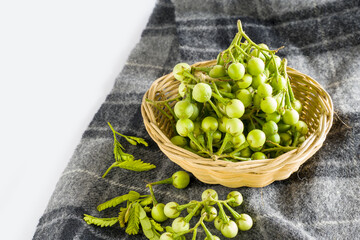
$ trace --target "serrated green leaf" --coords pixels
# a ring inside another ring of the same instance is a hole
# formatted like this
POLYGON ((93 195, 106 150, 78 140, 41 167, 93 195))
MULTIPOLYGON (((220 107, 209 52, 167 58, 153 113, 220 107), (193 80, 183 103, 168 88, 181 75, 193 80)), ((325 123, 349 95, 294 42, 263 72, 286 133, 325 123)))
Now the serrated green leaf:
POLYGON ((140 206, 138 203, 134 203, 131 208, 130 210, 128 223, 125 232, 130 235, 133 235, 138 234, 139 230, 139 223, 140 221, 139 216, 140 206))
POLYGON ((140 194, 134 191, 130 191, 129 193, 121 196, 116 197, 106 202, 99 205, 98 204, 97 210, 100 211, 101 211, 108 208, 116 206, 120 204, 125 201, 129 200, 131 197, 132 201, 133 201, 139 198, 140 196, 140 194))
POLYGON ((154 229, 160 232, 163 232, 164 230, 164 228, 158 223, 153 219, 150 219, 150 221, 154 229))
POLYGON ((111 218, 99 218, 95 217, 85 214, 84 215, 84 219, 86 222, 86 223, 90 225, 91 224, 96 225, 102 227, 107 227, 112 226, 118 222, 118 218, 117 217, 111 218))
POLYGON ((145 206, 151 204, 152 202, 153 201, 151 196, 149 196, 143 199, 139 202, 141 206, 145 206))
POLYGON ((117 165, 118 167, 123 168, 129 170, 141 172, 142 171, 147 171, 157 167, 154 165, 149 163, 145 163, 139 159, 140 160, 126 161, 122 162, 117 165))

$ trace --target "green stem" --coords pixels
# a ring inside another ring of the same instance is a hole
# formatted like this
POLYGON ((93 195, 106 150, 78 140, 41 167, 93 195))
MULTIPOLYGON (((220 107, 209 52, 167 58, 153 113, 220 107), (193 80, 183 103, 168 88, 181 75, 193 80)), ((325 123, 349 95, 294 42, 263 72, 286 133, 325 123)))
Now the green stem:
POLYGON ((266 122, 254 116, 252 116, 253 120, 254 118, 262 127, 265 123, 266 122))
POLYGON ((166 179, 151 183, 148 184, 150 185, 154 186, 152 185, 167 184, 172 184, 173 182, 173 180, 171 176, 170 178, 166 179))
POLYGON ((280 103, 277 110, 281 115, 281 111, 282 112, 284 111, 285 103, 285 92, 281 92, 282 94, 281 102, 280 103))
POLYGON ((300 135, 300 133, 296 131, 295 130, 294 137, 294 142, 293 140, 292 146, 295 147, 297 146, 300 135))
POLYGON ((201 71, 209 73, 209 71, 213 68, 211 67, 194 67, 192 68, 198 71, 201 71))
POLYGON ((187 208, 198 204, 198 202, 194 203, 193 201, 193 203, 189 203, 182 205, 177 206, 176 210, 178 211, 182 211, 187 208))
POLYGON ((213 140, 213 133, 215 132, 210 131, 208 132, 206 132, 207 142, 207 148, 209 149, 211 156, 213 153, 213 148, 212 144, 213 140))
POLYGON ((277 68, 275 57, 274 56, 276 55, 272 54, 272 58, 275 70, 275 77, 277 78, 279 75, 278 66, 277 68))
POLYGON ((290 100, 289 91, 288 90, 290 89, 287 89, 286 93, 285 91, 285 106, 289 109, 293 108, 292 107, 290 100))
POLYGON ((249 146, 248 142, 246 140, 242 145, 237 148, 232 152, 228 155, 232 155, 244 149, 249 146))
POLYGON ((228 101, 224 99, 224 98, 217 94, 213 92, 212 93, 212 97, 213 97, 220 102, 224 103, 225 105, 227 102, 228 101))
POLYGON ((227 133, 226 132, 225 138, 224 136, 223 142, 220 148, 216 154, 216 155, 220 156, 224 150, 227 144, 230 140, 232 136, 231 134, 227 133))
POLYGON ((248 57, 250 57, 250 55, 245 52, 242 48, 237 45, 235 45, 236 49, 240 51, 242 53, 248 57))
POLYGON ((165 102, 164 104, 168 109, 172 115, 175 120, 176 120, 177 122, 178 118, 175 113, 171 106, 170 106, 168 102, 165 102))
POLYGON ((222 204, 227 208, 234 218, 236 220, 241 218, 241 215, 233 209, 225 202, 222 204))
POLYGON ((184 219, 185 222, 189 223, 192 218, 200 207, 201 207, 201 203, 197 203, 197 205, 195 207, 184 219))
POLYGON ((157 103, 149 99, 147 102, 152 103, 157 110, 158 110, 168 118, 171 120, 173 120, 173 117, 167 114, 163 109, 159 107, 157 103))
POLYGON ((188 136, 189 137, 191 141, 193 141, 196 146, 197 146, 199 150, 203 151, 203 152, 208 154, 209 156, 210 154, 199 142, 195 137, 193 134, 194 133, 189 133, 188 136))
POLYGON ((290 80, 288 76, 287 79, 287 84, 289 93, 290 101, 290 102, 294 102, 295 100, 294 94, 292 90, 290 80))
POLYGON ((144 100, 147 102, 151 103, 151 104, 155 103, 159 104, 168 102, 177 101, 182 98, 180 97, 182 96, 177 96, 177 97, 170 99, 158 101, 153 101, 147 98, 144 100))
POLYGON ((205 217, 205 215, 203 215, 195 225, 194 227, 188 230, 178 233, 174 234, 173 237, 175 239, 176 239, 183 235, 188 233, 193 232, 194 234, 192 239, 194 239, 196 240, 196 237, 197 229, 203 221, 203 220, 205 217), (194 237, 195 234, 195 238, 194 237))
POLYGON ((217 85, 215 84, 217 83, 213 83, 212 85, 216 94, 220 96, 219 97, 223 98, 222 97, 222 96, 219 90, 218 89, 217 85))
POLYGON ((211 100, 206 101, 209 103, 215 112, 218 117, 218 118, 222 118, 223 115, 222 114, 211 100))
POLYGON ((229 53, 231 57, 233 62, 236 62, 236 60, 234 56, 233 55, 231 49, 232 51, 233 46, 230 46, 228 50, 227 50, 229 53))
POLYGON ((192 240, 196 240, 197 233, 197 229, 196 227, 193 231, 193 233, 192 240))
POLYGON ((222 95, 228 98, 234 99, 235 97, 233 93, 224 92, 220 91, 221 95, 222 95))
POLYGON ((211 239, 212 240, 214 239, 213 235, 211 233, 207 228, 203 222, 202 220, 201 225, 203 228, 206 235, 209 240, 211 239))
POLYGON ((192 79, 197 82, 198 82, 198 79, 190 73, 186 71, 185 72, 184 70, 183 75, 192 79))
POLYGON ((251 40, 245 33, 242 28, 242 26, 240 21, 239 19, 237 23, 238 29, 238 30, 241 34, 249 43, 250 44, 263 51, 269 52, 271 53, 275 53, 278 51, 276 50, 271 50, 258 47, 258 45, 251 40))
POLYGON ((226 214, 221 203, 222 202, 217 202, 217 204, 219 208, 219 215, 222 220, 223 220, 224 224, 226 224, 230 221, 228 216, 226 214))
POLYGON ((118 162, 114 162, 106 171, 103 175, 102 178, 106 178, 105 177, 109 172, 112 168, 117 167, 118 162))
POLYGON ((261 152, 267 152, 281 150, 286 151, 290 151, 295 149, 298 147, 287 147, 281 146, 279 147, 269 148, 261 150, 261 152))
POLYGON ((153 202, 153 206, 157 205, 158 203, 155 197, 155 195, 151 184, 148 184, 147 187, 149 187, 151 197, 152 197, 153 202))

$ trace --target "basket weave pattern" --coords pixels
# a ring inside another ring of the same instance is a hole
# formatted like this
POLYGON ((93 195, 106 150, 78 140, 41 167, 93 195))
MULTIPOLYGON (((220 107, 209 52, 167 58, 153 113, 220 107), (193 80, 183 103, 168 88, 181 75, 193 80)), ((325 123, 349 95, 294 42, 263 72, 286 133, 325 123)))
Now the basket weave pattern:
MULTIPOLYGON (((303 105, 301 116, 301 120, 305 121, 308 125, 309 129, 305 142, 298 148, 273 159, 233 162, 221 160, 215 161, 209 158, 204 158, 173 144, 170 139, 174 134, 174 129, 169 119, 151 104, 145 101, 146 98, 156 101, 171 99, 178 96, 178 87, 180 82, 175 79, 171 73, 160 78, 153 82, 150 88, 144 95, 142 102, 141 110, 145 127, 152 139, 156 142, 163 153, 171 160, 203 182, 210 184, 220 184, 227 187, 235 188, 243 186, 254 187, 263 187, 268 185, 274 181, 286 179, 294 172, 307 160, 317 152, 322 145, 331 127, 333 119, 333 106, 332 101, 328 93, 316 81, 294 69, 288 67, 288 75, 290 76, 292 88, 296 99, 300 100, 303 105)), ((211 61, 201 62, 192 65, 199 67, 214 66, 216 63, 215 59, 211 61)), ((176 102, 171 102, 169 106, 173 106, 176 102)))

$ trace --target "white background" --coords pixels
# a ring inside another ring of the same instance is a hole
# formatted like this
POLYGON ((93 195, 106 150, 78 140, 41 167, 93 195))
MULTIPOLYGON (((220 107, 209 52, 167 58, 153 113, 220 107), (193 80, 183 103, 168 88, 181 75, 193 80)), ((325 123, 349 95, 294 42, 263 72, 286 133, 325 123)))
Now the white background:
POLYGON ((1 143, 0 154, 1 163, 0 186, 0 222, 2 239, 32 239, 39 219, 44 211, 51 195, 60 176, 80 140, 81 136, 114 84, 114 80, 123 67, 130 52, 138 41, 155 5, 155 0, 133 0, 129 1, 113 0, 100 1, 86 0, 64 0, 60 1, 38 0, 0 1, 0 138, 1 143))

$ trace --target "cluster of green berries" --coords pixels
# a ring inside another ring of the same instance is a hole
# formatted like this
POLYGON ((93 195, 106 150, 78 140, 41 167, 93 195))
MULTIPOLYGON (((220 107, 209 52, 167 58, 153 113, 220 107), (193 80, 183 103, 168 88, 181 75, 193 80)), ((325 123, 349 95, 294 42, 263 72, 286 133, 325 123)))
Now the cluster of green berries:
POLYGON ((233 208, 240 206, 243 201, 243 197, 241 193, 237 191, 233 191, 228 194, 226 200, 219 200, 217 192, 212 189, 206 189, 201 196, 201 201, 191 200, 188 204, 180 205, 175 202, 170 202, 166 204, 163 210, 165 217, 174 219, 172 223, 171 227, 166 227, 166 232, 160 236, 160 240, 178 240, 185 239, 186 234, 193 233, 192 239, 196 239, 198 228, 200 226, 202 227, 206 235, 207 240, 214 240, 221 239, 217 236, 212 234, 206 226, 205 222, 213 222, 216 229, 220 231, 223 236, 227 238, 233 238, 237 236, 239 231, 246 231, 252 228, 253 222, 252 218, 247 213, 240 214, 233 208), (194 227, 190 228, 190 220, 195 216, 201 216, 194 227), (185 209, 188 214, 185 216, 179 216, 185 209), (228 210, 231 216, 227 215, 224 208, 228 210), (218 206, 218 210, 214 205, 218 206))
POLYGON ((240 23, 238 23, 239 30, 229 48, 218 54, 217 65, 206 67, 192 67, 185 63, 178 63, 173 70, 173 75, 180 82, 178 90, 179 96, 170 112, 174 115, 170 116, 174 122, 176 133, 171 139, 174 144, 196 153, 201 156, 232 161, 274 158, 288 151, 295 149, 304 141, 308 131, 308 125, 299 118, 303 108, 301 102, 295 98, 290 82, 290 78, 287 73, 287 60, 276 55, 277 50, 270 50, 266 44, 255 44, 243 31, 240 23))

